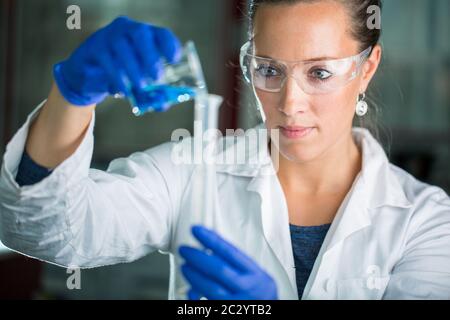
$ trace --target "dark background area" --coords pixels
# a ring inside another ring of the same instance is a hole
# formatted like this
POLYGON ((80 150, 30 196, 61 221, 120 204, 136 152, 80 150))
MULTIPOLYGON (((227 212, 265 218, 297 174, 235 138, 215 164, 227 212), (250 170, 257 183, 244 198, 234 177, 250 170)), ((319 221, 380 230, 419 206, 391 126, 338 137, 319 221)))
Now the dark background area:
MULTIPOLYGON (((65 58, 92 32, 108 23, 119 15, 127 15, 135 19, 171 28, 183 42, 193 40, 197 46, 210 92, 225 96, 225 102, 221 109, 220 128, 248 128, 256 124, 259 120, 250 92, 240 81, 240 71, 237 67, 239 50, 246 37, 245 1, 235 0, 92 0, 1 0, 0 17, 0 157, 7 143, 33 109, 47 97, 52 81, 51 69, 53 64, 65 58), (74 3, 81 8, 81 30, 67 30, 66 25, 66 8, 74 3)), ((450 193, 450 21, 450 0, 384 0, 382 45, 384 49, 383 61, 371 89, 371 102, 376 103, 380 110, 379 125, 381 129, 380 139, 392 161, 422 181, 439 186, 450 193)), ((65 299, 166 299, 169 273, 168 257, 157 252, 132 263, 81 271, 82 290, 67 290, 66 283, 68 276, 65 269, 24 257, 3 249, 0 244, 0 298, 65 299)), ((112 159, 154 146, 170 139, 171 130, 182 127, 192 130, 193 110, 192 103, 184 103, 163 114, 149 114, 136 119, 126 101, 109 99, 97 109, 93 167, 104 169, 112 159)))

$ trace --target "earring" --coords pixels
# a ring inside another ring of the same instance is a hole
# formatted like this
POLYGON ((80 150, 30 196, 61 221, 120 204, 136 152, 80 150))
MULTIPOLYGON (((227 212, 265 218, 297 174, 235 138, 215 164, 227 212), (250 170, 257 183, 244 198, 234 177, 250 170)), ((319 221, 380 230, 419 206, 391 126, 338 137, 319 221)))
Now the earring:
POLYGON ((356 107, 356 113, 359 117, 363 117, 367 113, 368 109, 368 105, 366 101, 365 100, 366 97, 365 93, 362 93, 362 97, 361 99, 358 94, 358 97, 356 107))

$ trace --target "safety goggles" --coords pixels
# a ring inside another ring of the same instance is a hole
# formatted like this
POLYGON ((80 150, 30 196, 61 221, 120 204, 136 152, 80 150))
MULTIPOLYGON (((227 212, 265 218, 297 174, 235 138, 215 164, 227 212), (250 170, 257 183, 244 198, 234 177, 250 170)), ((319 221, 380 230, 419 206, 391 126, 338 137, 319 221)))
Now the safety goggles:
POLYGON ((368 48, 359 54, 354 56, 340 59, 327 60, 291 61, 284 61, 261 57, 252 54, 253 50, 252 41, 248 41, 242 47, 240 53, 240 64, 245 80, 256 88, 268 92, 280 92, 289 76, 294 78, 299 86, 305 93, 311 95, 326 94, 343 87, 359 75, 361 68, 363 64, 371 53, 372 47, 368 48))

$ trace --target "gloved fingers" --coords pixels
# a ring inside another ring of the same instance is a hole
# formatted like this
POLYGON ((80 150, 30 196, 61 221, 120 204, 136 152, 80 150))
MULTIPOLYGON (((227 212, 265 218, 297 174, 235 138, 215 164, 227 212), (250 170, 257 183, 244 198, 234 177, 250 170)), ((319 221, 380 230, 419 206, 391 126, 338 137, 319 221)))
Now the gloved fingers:
POLYGON ((116 63, 116 67, 120 70, 125 73, 126 77, 130 82, 132 88, 136 89, 143 88, 145 84, 138 65, 136 56, 128 42, 123 36, 111 43, 112 50, 114 59, 116 63))
POLYGON ((109 89, 111 94, 123 94, 128 95, 127 82, 126 76, 122 70, 118 69, 117 65, 113 58, 113 57, 108 48, 105 48, 98 57, 97 62, 101 65, 104 70, 109 76, 109 89))
POLYGON ((182 246, 178 249, 180 254, 185 260, 188 265, 200 273, 208 277, 217 282, 225 288, 231 291, 237 291, 242 289, 234 282, 240 275, 229 265, 219 257, 214 255, 210 255, 203 251, 198 249, 186 246, 182 246))
POLYGON ((153 36, 150 31, 151 26, 122 16, 115 19, 108 28, 106 37, 109 45, 112 49, 115 61, 119 64, 126 74, 126 80, 129 80, 133 88, 141 88, 146 85, 145 81, 148 76, 155 80, 162 72, 162 65, 159 61, 161 55, 155 47, 153 36))
POLYGON ((155 42, 157 46, 161 52, 166 58, 169 63, 173 63, 178 62, 181 56, 182 48, 181 44, 178 38, 174 34, 170 29, 153 26, 152 25, 155 42))
POLYGON ((221 286, 221 285, 200 273, 193 268, 186 264, 183 264, 181 268, 183 274, 186 279, 197 292, 203 296, 209 299, 220 300, 224 300, 230 298, 230 292, 221 286))
POLYGON ((197 291, 192 288, 188 291, 188 299, 191 300, 200 300, 202 297, 197 291))
POLYGON ((127 35, 128 38, 134 49, 139 60, 139 64, 144 75, 151 78, 152 80, 156 81, 160 79, 163 71, 162 54, 155 42, 155 38, 151 31, 152 26, 139 23, 134 26, 127 35))
MULTIPOLYGON (((264 285, 265 281, 265 280, 261 275, 263 274, 259 273, 246 273, 248 274, 243 274, 236 278, 234 282, 236 286, 240 288, 241 289, 237 292, 244 292, 248 293, 250 291, 254 288, 258 286, 264 285)), ((268 279, 269 282, 272 279, 268 279)))
POLYGON ((240 250, 225 240, 216 233, 202 226, 195 226, 192 228, 192 232, 197 239, 207 248, 211 250, 216 254, 226 261, 231 265, 237 269, 242 272, 259 272, 260 270, 259 266, 249 257, 240 250))
POLYGON ((246 289, 240 291, 233 294, 232 299, 239 300, 278 300, 277 286, 273 279, 269 277, 253 277, 250 282, 243 282, 249 284, 246 289))
POLYGON ((107 33, 108 32, 109 33, 109 37, 116 38, 121 36, 125 34, 129 28, 138 23, 140 23, 136 21, 131 19, 126 16, 118 16, 118 17, 114 19, 112 23, 105 27, 107 33))

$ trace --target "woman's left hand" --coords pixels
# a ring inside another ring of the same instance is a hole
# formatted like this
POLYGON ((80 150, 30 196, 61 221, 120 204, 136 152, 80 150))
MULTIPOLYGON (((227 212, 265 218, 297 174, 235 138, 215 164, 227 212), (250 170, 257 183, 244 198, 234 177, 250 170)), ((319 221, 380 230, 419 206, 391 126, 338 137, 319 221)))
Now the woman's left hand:
POLYGON ((184 276, 191 285, 191 289, 188 294, 190 300, 197 300, 204 296, 208 299, 229 300, 273 300, 278 299, 276 283, 259 265, 241 251, 222 238, 216 233, 201 226, 195 226, 191 229, 193 234, 207 250, 201 250, 186 246, 180 246, 179 251, 180 255, 185 259, 185 263, 181 268, 184 276))

